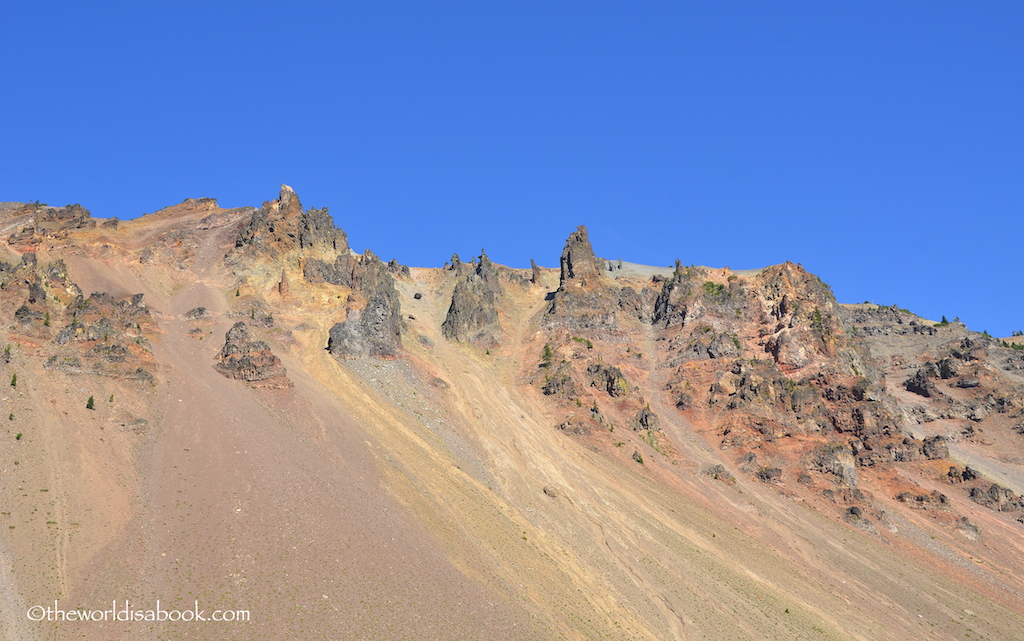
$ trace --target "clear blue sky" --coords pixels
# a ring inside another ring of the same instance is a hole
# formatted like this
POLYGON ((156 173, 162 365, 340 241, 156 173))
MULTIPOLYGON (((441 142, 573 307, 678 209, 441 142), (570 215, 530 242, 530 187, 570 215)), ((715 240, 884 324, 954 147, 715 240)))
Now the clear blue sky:
POLYGON ((307 206, 327 206, 354 246, 416 266, 440 266, 455 250, 465 258, 485 247, 493 260, 513 266, 556 265, 566 235, 585 222, 599 255, 652 264, 689 263, 748 268, 791 260, 822 276, 842 302, 896 303, 931 318, 960 316, 971 328, 1003 335, 1024 327, 1021 238, 1024 209, 1024 4, 1017 2, 519 2, 342 2, 6 3, 0 45, 1 200, 81 203, 97 216, 129 218, 194 197, 217 197, 222 206, 260 205, 288 182, 307 206))

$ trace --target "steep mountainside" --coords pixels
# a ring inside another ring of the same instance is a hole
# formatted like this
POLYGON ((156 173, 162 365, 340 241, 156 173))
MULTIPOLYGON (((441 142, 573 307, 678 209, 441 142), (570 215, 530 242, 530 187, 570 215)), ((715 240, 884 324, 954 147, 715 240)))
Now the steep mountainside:
POLYGON ((326 209, 304 209, 294 191, 283 185, 279 197, 257 208, 221 209, 213 198, 196 199, 129 221, 95 219, 81 206, 0 203, 0 309, 6 334, 1 360, 7 426, 0 440, 0 627, 10 639, 703 639, 1013 639, 1024 626, 1024 351, 959 324, 929 321, 897 308, 839 304, 824 282, 792 262, 743 273, 684 264, 658 268, 598 258, 583 226, 570 233, 557 268, 511 269, 481 256, 420 269, 354 252, 326 209), (25 613, 36 604, 97 610, 128 599, 134 607, 250 611, 248 622, 30 621, 25 613))

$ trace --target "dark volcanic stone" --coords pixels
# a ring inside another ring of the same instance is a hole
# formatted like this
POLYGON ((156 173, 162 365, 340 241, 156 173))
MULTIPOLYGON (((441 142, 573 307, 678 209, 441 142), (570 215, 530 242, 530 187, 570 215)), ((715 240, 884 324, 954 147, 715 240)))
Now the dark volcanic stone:
POLYGON ((218 357, 220 361, 214 368, 226 377, 251 382, 286 378, 286 371, 278 357, 273 355, 269 347, 265 342, 252 340, 245 322, 239 321, 225 334, 225 343, 218 357))
POLYGON ((585 282, 589 279, 595 281, 603 274, 603 261, 596 257, 588 237, 587 229, 584 225, 580 225, 575 232, 571 233, 566 242, 560 261, 560 286, 564 286, 568 280, 579 279, 585 282))
POLYGON ((494 346, 500 341, 502 334, 497 308, 497 301, 503 292, 496 269, 482 250, 479 262, 474 270, 467 275, 456 284, 449 309, 442 325, 442 333, 451 340, 474 343, 483 346, 494 346))
POLYGON ((651 411, 649 407, 645 407, 637 413, 633 420, 633 431, 644 430, 656 430, 660 429, 658 416, 651 411))
POLYGON ((331 327, 327 349, 335 356, 348 358, 371 357, 396 357, 401 344, 401 334, 405 327, 402 319, 399 299, 393 278, 388 272, 385 264, 368 249, 355 265, 353 283, 356 289, 363 293, 366 299, 365 307, 359 308, 350 305, 346 309, 346 319, 331 327))

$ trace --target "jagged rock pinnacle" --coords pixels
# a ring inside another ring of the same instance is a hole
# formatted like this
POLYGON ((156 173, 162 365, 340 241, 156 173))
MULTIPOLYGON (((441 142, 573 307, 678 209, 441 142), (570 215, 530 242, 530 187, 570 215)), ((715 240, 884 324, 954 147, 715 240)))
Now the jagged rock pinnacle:
POLYGON ((588 279, 598 279, 602 274, 602 267, 601 262, 596 256, 589 240, 586 225, 580 225, 577 230, 569 235, 562 253, 560 261, 561 272, 560 277, 560 287, 565 285, 568 280, 579 279, 585 284, 588 279))

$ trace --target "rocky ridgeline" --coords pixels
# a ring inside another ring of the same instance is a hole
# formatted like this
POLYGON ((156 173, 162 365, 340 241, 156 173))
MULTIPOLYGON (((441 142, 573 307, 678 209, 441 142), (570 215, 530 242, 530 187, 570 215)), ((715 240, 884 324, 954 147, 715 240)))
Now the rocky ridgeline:
POLYGON ((91 217, 90 212, 78 204, 61 207, 53 207, 37 203, 22 204, 4 213, 11 218, 23 217, 24 225, 8 237, 7 244, 21 251, 33 250, 44 241, 62 240, 68 238, 68 231, 96 226, 96 222, 91 217))
MULTIPOLYGON (((327 348, 335 356, 346 358, 397 356, 401 343, 401 335, 405 328, 393 274, 408 274, 408 269, 394 261, 386 265, 368 249, 362 256, 352 255, 345 232, 336 228, 326 208, 303 210, 298 197, 290 187, 282 185, 278 200, 266 202, 239 232, 234 250, 227 260, 241 269, 240 261, 244 259, 286 263, 293 260, 301 266, 303 280, 310 284, 329 284, 351 290, 346 297, 343 319, 332 327, 327 348)), ((286 274, 282 274, 278 286, 279 293, 286 294, 290 289, 286 274)))
POLYGON ((849 306, 844 314, 846 322, 857 329, 858 333, 865 336, 905 336, 915 334, 919 335, 932 336, 938 332, 934 325, 895 305, 891 306, 875 306, 866 304, 858 306, 849 306))
MULTIPOLYGON (((198 249, 207 242, 211 232, 224 228, 236 228, 242 220, 248 220, 256 210, 253 206, 221 210, 215 198, 189 198, 180 203, 157 211, 149 216, 166 219, 184 218, 190 222, 165 226, 156 233, 146 237, 144 246, 134 252, 136 260, 142 265, 171 266, 183 271, 190 269, 198 249)), ((117 224, 116 219, 103 224, 106 226, 111 223, 117 224)))
MULTIPOLYGON (((559 414, 558 429, 582 437, 615 431, 637 437, 633 461, 672 453, 669 413, 701 427, 738 471, 772 483, 830 481, 827 498, 850 506, 843 518, 860 527, 869 523, 856 505, 869 501, 858 488, 858 470, 946 459, 957 439, 983 443, 985 434, 1000 430, 1024 439, 1024 355, 958 323, 931 323, 895 306, 838 305, 828 286, 798 265, 786 262, 746 275, 680 263, 651 277, 634 276, 596 256, 583 225, 569 235, 560 258, 558 286, 538 321, 543 347, 526 376, 559 414), (908 429, 940 421, 958 425, 960 433, 914 438, 908 429)), ((190 200, 170 210, 207 215, 198 226, 239 225, 234 248, 225 259, 244 283, 257 264, 284 299, 307 288, 337 288, 339 319, 329 331, 327 348, 336 358, 399 357, 405 326, 395 280, 409 277, 409 269, 393 260, 386 264, 370 251, 356 256, 325 208, 304 210, 294 190, 283 185, 277 199, 226 217, 212 199, 190 200)), ((52 346, 46 368, 150 380, 145 364, 152 361, 142 329, 150 319, 140 297, 115 300, 103 293, 83 298, 60 260, 40 266, 29 251, 17 266, 0 262, 0 304, 12 319, 12 333, 23 341, 52 346)), ((448 340, 490 348, 502 342, 502 301, 511 286, 540 285, 542 271, 533 261, 528 271, 498 267, 484 253, 467 264, 455 256, 446 267, 453 293, 440 329, 448 340)), ((229 378, 265 386, 290 386, 279 358, 240 321, 228 333, 215 368, 229 378)), ((18 205, 5 207, 3 216, 22 216, 27 225, 7 239, 10 246, 24 249, 95 224, 83 208, 18 205)), ((1024 510, 1024 500, 967 467, 943 478, 977 503, 1002 511, 1024 510)), ((197 246, 193 232, 170 227, 140 254, 139 261, 185 265, 197 246)), ((915 506, 947 506, 938 496, 914 490, 899 499, 915 506)), ((256 319, 255 297, 250 325, 273 323, 264 309, 256 319)))
POLYGON ((256 384, 263 387, 283 388, 293 386, 279 358, 273 354, 268 345, 263 341, 253 339, 245 322, 240 320, 225 333, 225 343, 218 355, 218 363, 213 367, 225 377, 256 384))
POLYGON ((502 333, 498 311, 498 299, 505 293, 497 270, 483 250, 476 265, 465 269, 458 256, 454 254, 450 270, 459 274, 466 272, 457 283, 453 291, 452 300, 442 326, 443 335, 449 339, 488 347, 496 345, 501 341, 502 333))
MULTIPOLYGON (((646 283, 621 284, 607 273, 591 246, 584 226, 569 236, 561 258, 560 283, 542 320, 547 342, 529 379, 564 417, 556 426, 567 434, 582 435, 624 427, 641 435, 654 451, 663 453, 672 447, 642 388, 696 423, 710 426, 723 452, 733 451, 737 468, 767 482, 797 481, 812 485, 816 474, 830 481, 832 499, 852 505, 870 500, 857 489, 857 468, 873 468, 949 458, 949 436, 938 435, 916 440, 907 433, 908 422, 953 418, 976 423, 995 413, 1019 421, 1024 435, 1024 409, 1018 383, 1000 373, 1015 370, 1017 352, 954 323, 944 329, 896 307, 840 307, 826 284, 793 262, 772 266, 748 276, 677 263, 670 276, 655 275, 646 283), (893 394, 889 352, 878 354, 871 341, 931 341, 921 352, 933 355, 910 376, 899 379, 904 389, 921 396, 924 403, 907 407, 893 394), (634 349, 638 335, 654 344, 654 352, 643 356, 634 349)), ((1022 501, 1011 492, 982 479, 964 490, 976 502, 1002 510, 1016 510, 1022 501)), ((873 528, 865 516, 851 513, 847 519, 860 527, 873 528)))

